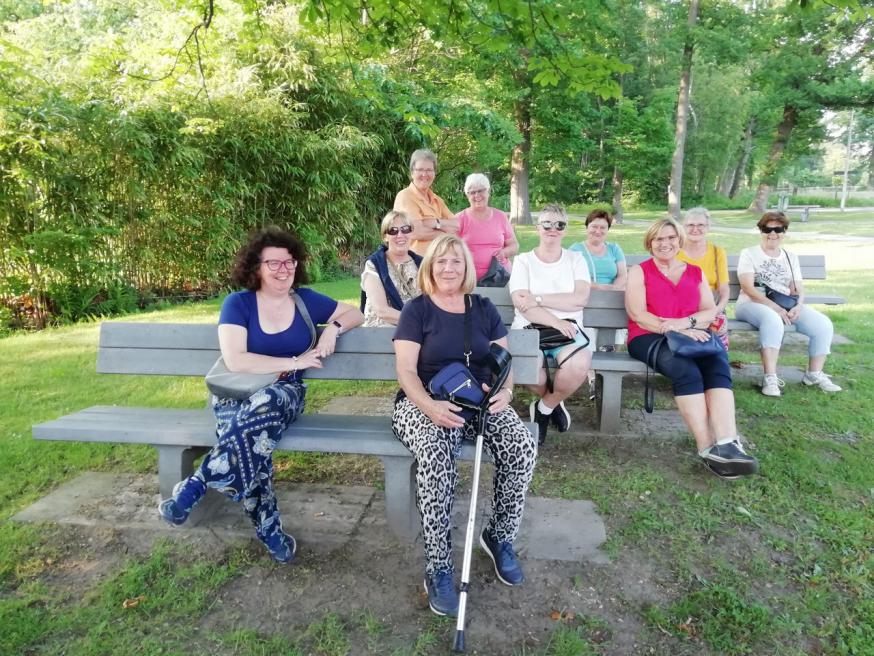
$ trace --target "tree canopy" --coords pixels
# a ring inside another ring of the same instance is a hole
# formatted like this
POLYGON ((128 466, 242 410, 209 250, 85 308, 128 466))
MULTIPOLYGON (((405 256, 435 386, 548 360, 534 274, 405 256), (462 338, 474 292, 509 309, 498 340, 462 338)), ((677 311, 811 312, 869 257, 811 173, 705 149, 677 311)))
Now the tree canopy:
POLYGON ((214 292, 227 284, 228 262, 247 231, 267 223, 291 227, 302 236, 311 252, 316 276, 326 276, 346 265, 355 270, 358 255, 376 243, 378 220, 407 181, 406 162, 412 149, 429 146, 441 163, 435 187, 455 211, 465 206, 460 186, 468 172, 485 171, 493 181, 493 202, 522 222, 541 203, 636 205, 666 206, 679 87, 684 61, 690 62, 688 127, 683 152, 682 197, 685 205, 756 191, 757 208, 771 185, 823 137, 825 111, 855 108, 865 127, 874 103, 871 75, 872 13, 858 1, 763 2, 748 6, 722 0, 701 4, 696 24, 688 24, 689 1, 621 0, 452 0, 414 5, 386 0, 333 0, 278 3, 255 0, 186 0, 179 2, 76 0, 54 3, 0 0, 0 228, 4 243, 0 265, 0 295, 36 324, 123 309, 153 296, 214 292))

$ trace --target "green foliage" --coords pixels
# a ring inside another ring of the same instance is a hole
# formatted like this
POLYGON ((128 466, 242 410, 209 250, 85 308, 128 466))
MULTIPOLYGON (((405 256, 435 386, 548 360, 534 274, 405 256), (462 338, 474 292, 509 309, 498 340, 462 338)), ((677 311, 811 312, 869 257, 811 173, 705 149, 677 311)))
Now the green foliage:
POLYGON ((120 13, 112 3, 95 3, 84 15, 78 3, 55 5, 37 20, 14 24, 13 43, 4 46, 4 75, 0 84, 0 236, 5 246, 0 256, 0 295, 34 298, 37 324, 124 312, 140 302, 128 293, 163 295, 193 290, 213 291, 224 287, 233 253, 249 231, 271 223, 296 230, 307 242, 316 276, 335 269, 340 256, 374 241, 376 222, 405 180, 403 161, 409 151, 421 144, 421 135, 404 136, 404 117, 389 109, 372 107, 367 94, 349 84, 347 71, 321 62, 317 46, 295 25, 293 9, 275 9, 260 13, 261 38, 256 47, 249 17, 230 6, 222 15, 222 30, 204 33, 202 47, 222 54, 209 58, 208 84, 191 95, 179 91, 200 83, 196 70, 172 68, 167 38, 185 25, 171 9, 156 12, 150 3, 132 4, 120 13), (176 71, 169 79, 148 83, 156 68, 176 71), (75 26, 58 36, 54 29, 68 22, 75 26), (148 28, 141 23, 142 10, 151 13, 148 28), (93 33, 97 25, 110 28, 106 36, 93 33), (199 93, 209 94, 207 104, 197 101, 199 93))

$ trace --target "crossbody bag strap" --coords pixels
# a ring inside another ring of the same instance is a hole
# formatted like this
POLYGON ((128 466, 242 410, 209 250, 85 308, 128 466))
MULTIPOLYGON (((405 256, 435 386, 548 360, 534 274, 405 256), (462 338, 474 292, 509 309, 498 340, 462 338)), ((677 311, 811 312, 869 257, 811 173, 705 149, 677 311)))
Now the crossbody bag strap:
POLYGON ((785 249, 781 249, 783 253, 786 258, 792 280, 792 286, 789 291, 791 295, 794 289, 794 294, 798 296, 798 292, 794 276, 794 269, 791 260, 788 255, 785 249))
POLYGON ((595 265, 594 260, 585 242, 580 242, 583 248, 587 257, 588 263, 590 267, 590 284, 596 282, 596 269, 595 265))
POLYGON ((472 299, 470 294, 465 294, 464 297, 465 306, 464 321, 464 354, 467 368, 470 368, 470 357, 472 353, 471 344, 471 321, 470 319, 472 299))
POLYGON ((293 288, 289 293, 294 302, 298 312, 310 331, 311 341, 307 351, 311 349, 315 346, 317 338, 316 330, 308 310, 304 302, 293 288))
POLYGON ((657 360, 662 347, 667 340, 666 336, 662 336, 650 345, 647 351, 646 362, 645 397, 645 411, 650 414, 654 411, 654 389, 650 379, 650 375, 651 369, 655 374, 657 360))

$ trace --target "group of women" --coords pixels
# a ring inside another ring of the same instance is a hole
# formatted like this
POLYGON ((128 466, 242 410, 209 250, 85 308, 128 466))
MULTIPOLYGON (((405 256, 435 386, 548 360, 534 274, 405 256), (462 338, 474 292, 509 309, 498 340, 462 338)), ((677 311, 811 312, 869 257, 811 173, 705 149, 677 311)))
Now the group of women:
MULTIPOLYGON (((464 361, 485 391, 492 391, 483 440, 495 462, 492 513, 479 538, 501 582, 517 586, 525 578, 514 547, 539 446, 512 407, 512 375, 499 390, 489 390, 491 374, 483 359, 494 343, 506 348, 508 331, 489 299, 471 295, 479 277, 496 264, 511 270, 508 287, 515 307, 513 329, 535 324, 555 329, 568 343, 543 354, 556 368, 553 378, 543 369, 528 412, 538 426, 541 444, 550 426, 566 432, 572 420, 563 402, 587 380, 596 339, 585 326, 584 309, 591 289, 625 289, 628 316, 628 352, 638 360, 650 359, 651 345, 671 330, 700 341, 708 336, 700 327, 723 326, 729 286, 724 251, 706 242, 710 216, 701 208, 687 212, 684 228, 669 218, 654 222, 643 241, 652 258, 628 270, 621 248, 605 240, 613 219, 598 209, 586 218, 587 241, 568 249, 562 247, 568 221, 563 207, 548 204, 538 215, 538 247, 517 256, 518 244, 505 214, 489 206, 489 180, 481 173, 469 176, 464 187, 471 207, 454 216, 432 189, 437 160, 430 151, 416 151, 410 161, 411 185, 398 194, 395 208, 381 221, 382 246, 367 259, 361 278, 362 310, 307 289, 306 254, 303 244, 289 233, 273 228, 260 231, 238 252, 231 280, 244 290, 229 295, 222 305, 218 330, 221 353, 228 370, 244 374, 277 373, 275 381, 245 399, 211 398, 216 421, 216 443, 194 474, 176 485, 172 497, 159 503, 159 515, 170 524, 181 525, 209 487, 240 502, 273 559, 286 564, 295 557, 296 541, 283 528, 273 488, 272 454, 284 430, 303 412, 307 387, 302 374, 332 355, 342 334, 360 325, 393 326, 399 391, 391 420, 396 437, 414 454, 426 561, 424 587, 434 613, 455 616, 460 601, 453 577, 450 517, 458 474, 456 459, 463 439, 473 438, 475 429, 457 404, 431 396, 427 383, 447 364, 464 361), (315 344, 301 302, 313 323, 325 326, 315 344)), ((759 222, 762 245, 743 251, 737 271, 742 288, 736 315, 759 327, 765 375, 762 392, 777 397, 782 384, 775 374, 783 326, 791 323, 810 337, 810 364, 802 382, 829 391, 841 390, 821 371, 833 335, 829 319, 806 305, 798 259, 781 248, 789 220, 781 213, 767 212, 759 222), (762 284, 796 298, 794 308, 781 308, 762 291, 762 284)), ((726 351, 698 358, 679 357, 663 347, 650 365, 672 380, 676 402, 706 466, 728 479, 757 472, 758 462, 745 452, 736 432, 733 394, 726 351)))

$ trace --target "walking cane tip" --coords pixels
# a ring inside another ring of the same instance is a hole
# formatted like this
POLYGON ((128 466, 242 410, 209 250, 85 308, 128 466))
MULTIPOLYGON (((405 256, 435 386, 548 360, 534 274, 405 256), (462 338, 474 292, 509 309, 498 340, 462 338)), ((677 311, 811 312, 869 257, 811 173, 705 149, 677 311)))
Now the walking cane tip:
POLYGON ((465 639, 463 630, 457 630, 456 633, 453 647, 453 651, 457 653, 463 653, 465 650, 465 639))

